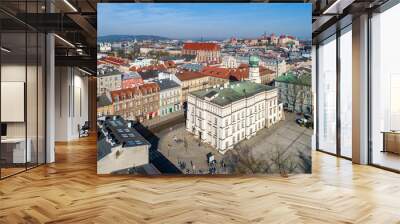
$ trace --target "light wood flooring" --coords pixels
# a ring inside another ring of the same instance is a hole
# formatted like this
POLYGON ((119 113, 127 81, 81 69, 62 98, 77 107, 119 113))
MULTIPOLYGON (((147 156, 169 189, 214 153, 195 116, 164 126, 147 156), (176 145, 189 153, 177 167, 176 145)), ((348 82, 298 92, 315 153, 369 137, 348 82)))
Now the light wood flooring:
POLYGON ((57 144, 56 163, 39 167, 21 174, 0 181, 0 223, 146 223, 211 223, 215 224, 236 223, 370 223, 377 224, 400 223, 400 175, 368 166, 351 165, 351 162, 318 152, 313 152, 313 175, 297 175, 286 178, 277 176, 259 177, 230 177, 226 178, 192 177, 174 177, 152 178, 125 176, 96 176, 96 143, 94 138, 87 138, 67 144, 57 144))

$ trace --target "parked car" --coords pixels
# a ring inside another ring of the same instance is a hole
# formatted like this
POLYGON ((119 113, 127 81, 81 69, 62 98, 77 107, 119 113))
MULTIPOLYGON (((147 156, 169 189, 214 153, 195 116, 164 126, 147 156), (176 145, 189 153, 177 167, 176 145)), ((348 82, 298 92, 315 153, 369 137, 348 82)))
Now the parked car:
POLYGON ((303 126, 307 128, 313 128, 313 121, 312 119, 308 119, 303 117, 304 118, 298 118, 296 119, 296 123, 301 126, 303 126))
POLYGON ((305 126, 304 125, 307 121, 307 119, 303 118, 297 118, 296 121, 297 124, 301 126, 305 126))

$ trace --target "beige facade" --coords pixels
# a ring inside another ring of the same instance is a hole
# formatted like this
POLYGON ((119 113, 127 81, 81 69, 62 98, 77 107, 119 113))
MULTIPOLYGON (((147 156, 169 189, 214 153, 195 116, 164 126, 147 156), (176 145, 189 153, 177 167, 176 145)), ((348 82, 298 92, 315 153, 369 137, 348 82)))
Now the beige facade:
POLYGON ((115 115, 121 115, 124 119, 129 120, 136 120, 142 122, 156 118, 158 116, 160 101, 159 88, 156 83, 147 83, 140 86, 133 88, 124 89, 117 91, 111 92, 113 103, 113 109, 115 115))

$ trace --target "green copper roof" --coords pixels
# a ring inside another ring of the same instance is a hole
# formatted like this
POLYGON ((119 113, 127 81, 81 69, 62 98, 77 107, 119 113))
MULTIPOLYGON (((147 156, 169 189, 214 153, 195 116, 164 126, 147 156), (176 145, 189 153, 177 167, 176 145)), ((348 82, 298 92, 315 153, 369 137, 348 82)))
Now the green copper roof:
POLYGON ((256 56, 250 56, 249 61, 250 66, 251 66, 255 67, 253 66, 258 66, 259 64, 260 59, 256 56))
POLYGON ((290 72, 280 76, 275 79, 276 82, 280 82, 293 84, 300 85, 311 86, 311 74, 304 74, 297 76, 293 74, 290 72))
POLYGON ((191 94, 202 99, 206 99, 207 98, 211 99, 210 101, 220 106, 225 106, 243 98, 250 97, 258 93, 265 91, 269 91, 275 89, 275 87, 270 86, 251 82, 247 81, 239 81, 237 82, 230 82, 228 87, 222 89, 220 88, 213 88, 206 90, 201 90, 193 92, 191 94))

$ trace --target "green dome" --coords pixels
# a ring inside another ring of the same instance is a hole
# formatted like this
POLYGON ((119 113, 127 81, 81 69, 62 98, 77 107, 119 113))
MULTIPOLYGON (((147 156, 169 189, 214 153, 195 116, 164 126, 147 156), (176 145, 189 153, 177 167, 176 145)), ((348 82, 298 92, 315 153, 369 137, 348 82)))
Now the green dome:
POLYGON ((250 56, 249 61, 250 66, 255 67, 257 67, 259 65, 259 61, 260 59, 256 56, 250 56))

